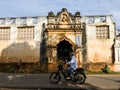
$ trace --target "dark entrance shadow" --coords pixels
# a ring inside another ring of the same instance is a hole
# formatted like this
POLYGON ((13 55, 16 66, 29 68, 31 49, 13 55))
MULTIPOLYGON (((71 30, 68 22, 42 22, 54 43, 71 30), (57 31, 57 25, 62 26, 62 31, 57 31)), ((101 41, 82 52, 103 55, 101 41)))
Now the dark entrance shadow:
POLYGON ((65 39, 63 40, 57 44, 57 55, 58 59, 63 60, 70 60, 69 53, 73 51, 72 48, 72 44, 71 44, 67 41, 65 39))

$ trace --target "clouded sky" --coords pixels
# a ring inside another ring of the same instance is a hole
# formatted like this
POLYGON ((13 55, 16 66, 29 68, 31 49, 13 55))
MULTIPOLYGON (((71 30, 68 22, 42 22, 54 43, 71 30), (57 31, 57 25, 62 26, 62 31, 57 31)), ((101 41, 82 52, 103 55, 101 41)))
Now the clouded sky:
POLYGON ((16 17, 33 16, 47 16, 48 14, 48 12, 52 11, 56 14, 57 12, 61 11, 62 8, 67 8, 68 12, 71 12, 73 15, 74 13, 79 11, 81 14, 81 16, 92 15, 112 15, 114 16, 114 20, 117 26, 117 28, 120 28, 120 0, 0 0, 0 18, 9 17, 16 17))

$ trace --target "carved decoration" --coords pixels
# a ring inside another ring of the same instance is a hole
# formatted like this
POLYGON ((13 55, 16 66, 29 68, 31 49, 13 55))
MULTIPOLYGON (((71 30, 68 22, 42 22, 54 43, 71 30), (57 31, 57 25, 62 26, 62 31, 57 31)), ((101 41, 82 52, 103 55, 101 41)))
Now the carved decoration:
POLYGON ((61 21, 62 23, 63 21, 63 23, 68 21, 68 16, 66 14, 62 14, 61 21))
POLYGON ((57 28, 61 29, 59 28, 63 29, 67 29, 65 28, 69 29, 67 28, 72 29, 76 29, 74 28, 79 29, 81 28, 81 20, 80 13, 78 12, 75 13, 75 15, 72 15, 72 14, 68 12, 66 8, 63 8, 61 12, 57 13, 57 15, 53 15, 55 14, 53 12, 49 12, 48 15, 48 28, 51 29, 49 28, 54 29, 59 29, 57 28))
POLYGON ((76 21, 75 19, 76 23, 79 23, 80 25, 81 21, 79 17, 76 17, 76 21))

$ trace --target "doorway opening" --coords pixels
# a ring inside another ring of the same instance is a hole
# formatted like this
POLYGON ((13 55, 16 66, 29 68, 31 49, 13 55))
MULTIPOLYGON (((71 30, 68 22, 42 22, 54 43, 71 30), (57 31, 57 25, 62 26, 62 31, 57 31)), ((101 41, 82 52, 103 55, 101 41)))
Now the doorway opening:
POLYGON ((72 44, 71 44, 67 41, 65 39, 61 41, 57 44, 57 58, 61 60, 70 60, 69 53, 73 51, 72 48, 72 44))

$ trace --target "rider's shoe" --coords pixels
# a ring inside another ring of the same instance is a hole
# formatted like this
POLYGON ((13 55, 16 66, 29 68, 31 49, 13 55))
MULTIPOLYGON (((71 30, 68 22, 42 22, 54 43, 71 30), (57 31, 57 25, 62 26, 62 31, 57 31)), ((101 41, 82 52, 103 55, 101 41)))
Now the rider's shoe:
POLYGON ((67 80, 70 80, 72 78, 70 77, 66 77, 67 80))
POLYGON ((74 81, 74 77, 70 77, 72 78, 70 79, 74 81))

